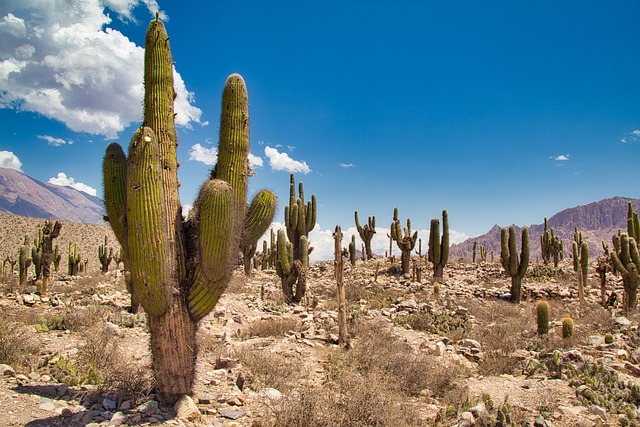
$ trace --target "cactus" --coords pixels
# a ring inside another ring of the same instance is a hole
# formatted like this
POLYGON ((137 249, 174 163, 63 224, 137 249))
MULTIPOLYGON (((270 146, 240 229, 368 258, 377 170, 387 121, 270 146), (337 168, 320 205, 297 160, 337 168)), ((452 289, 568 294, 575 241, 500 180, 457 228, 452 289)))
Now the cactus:
POLYGON ((410 260, 411 252, 414 248, 417 240, 418 232, 416 231, 412 234, 410 217, 407 219, 406 226, 403 231, 398 218, 398 209, 396 206, 394 209, 393 221, 390 226, 392 239, 394 240, 401 251, 401 265, 403 274, 410 274, 411 270, 410 260))
POLYGON ((375 228, 375 216, 368 217, 368 223, 363 227, 360 225, 357 211, 355 211, 355 221, 356 227, 361 239, 363 240, 365 247, 366 255, 367 259, 372 259, 373 255, 371 246, 371 242, 374 235, 376 233, 375 228))
POLYGON ((68 274, 71 276, 77 276, 80 268, 81 258, 78 245, 69 240, 68 261, 68 274))
POLYGON ((475 241, 473 242, 472 253, 472 264, 475 264, 476 262, 476 257, 477 241, 475 241))
POLYGON ((536 305, 537 323, 537 331, 538 335, 544 335, 548 334, 549 330, 549 319, 550 307, 548 302, 544 300, 540 300, 536 305))
POLYGON ((574 320, 569 316, 564 316, 561 321, 562 327, 562 338, 564 339, 568 339, 572 337, 573 336, 574 328, 574 320))
POLYGON ((42 279, 42 268, 43 246, 43 236, 42 231, 40 228, 38 231, 38 237, 34 238, 33 245, 31 248, 31 257, 34 268, 36 281, 42 279))
POLYGON ((61 254, 58 245, 56 245, 53 250, 53 263, 55 272, 58 272, 61 259, 61 254))
POLYGON ((613 236, 613 242, 616 250, 611 251, 611 261, 616 270, 622 275, 625 295, 624 302, 624 311, 628 314, 634 310, 637 304, 637 293, 640 282, 640 278, 637 271, 640 270, 640 258, 636 241, 626 233, 622 233, 618 236, 613 236))
POLYGON ((627 226, 627 232, 630 238, 633 238, 637 243, 640 238, 640 221, 637 212, 634 212, 633 207, 631 202, 628 203, 627 226))
POLYGON ((245 228, 257 229, 271 223, 272 217, 251 217, 257 223, 245 224, 247 180, 251 173, 249 166, 249 123, 248 100, 245 83, 240 75, 234 74, 228 78, 223 92, 217 164, 201 188, 187 221, 183 222, 178 191, 176 140, 174 120, 173 66, 168 38, 164 25, 157 17, 149 25, 146 37, 144 118, 142 126, 133 134, 127 158, 119 144, 109 144, 103 165, 105 201, 109 222, 123 250, 125 266, 130 268, 132 297, 143 306, 147 314, 157 395, 164 402, 173 403, 182 395, 191 393, 195 374, 197 323, 212 310, 230 280, 245 228))
POLYGON ((289 205, 285 207, 284 217, 287 236, 293 247, 294 260, 302 260, 301 245, 300 237, 305 236, 308 240, 308 233, 315 227, 316 221, 316 198, 313 194, 310 200, 305 205, 303 187, 303 183, 299 181, 298 190, 298 198, 295 197, 295 182, 294 175, 290 174, 290 196, 289 205))
POLYGON ((444 268, 448 260, 449 250, 449 236, 448 215, 446 210, 442 210, 442 237, 440 238, 439 220, 436 218, 431 219, 431 224, 429 240, 429 247, 428 251, 429 257, 429 261, 433 263, 434 279, 442 281, 444 268))
POLYGON ((294 259, 293 247, 293 243, 287 242, 284 230, 280 229, 277 234, 277 247, 275 263, 276 273, 280 278, 286 304, 300 303, 306 292, 306 273, 308 266, 308 242, 306 236, 301 236, 300 241, 300 245, 302 260, 294 259), (293 290, 295 284, 295 294, 293 290))
POLYGON ((352 235, 351 241, 348 248, 350 261, 352 266, 356 266, 356 242, 355 235, 352 235))
POLYGON ((513 225, 508 228, 502 228, 501 233, 501 263, 503 267, 512 280, 511 289, 511 302, 518 303, 521 301, 522 293, 522 280, 526 273, 529 262, 529 234, 527 226, 522 228, 522 238, 520 259, 518 259, 516 236, 516 231, 513 225))
POLYGON ((548 264, 552 259, 554 264, 554 268, 558 268, 558 262, 562 259, 564 247, 560 239, 556 236, 553 228, 549 229, 546 216, 544 219, 544 232, 540 235, 541 248, 541 252, 544 264, 548 264))
MULTIPOLYGON (((349 347, 349 339, 347 325, 346 305, 347 305, 344 285, 343 280, 342 240, 343 235, 340 226, 336 226, 333 236, 334 240, 334 256, 335 276, 337 284, 338 322, 338 328, 339 334, 338 341, 339 345, 349 347)), ((350 244, 350 251, 353 244, 352 264, 355 264, 355 235, 352 235, 352 241, 350 244)))
POLYGON ((579 284, 578 282, 579 298, 580 302, 584 303, 584 291, 587 286, 588 271, 589 251, 588 243, 586 241, 582 241, 581 245, 580 254, 580 273, 578 278, 579 284))
POLYGON ((486 263, 487 259, 487 255, 486 250, 484 245, 480 245, 480 258, 481 262, 486 263))
POLYGON ((98 250, 98 256, 101 267, 101 273, 108 273, 109 266, 114 257, 113 254, 113 248, 107 248, 107 237, 105 234, 104 240, 104 244, 99 245, 98 250))
POLYGON ((27 281, 28 269, 31 265, 32 261, 29 255, 29 248, 27 245, 28 239, 26 236, 24 243, 19 249, 18 253, 19 279, 19 283, 21 292, 23 291, 27 281))
POLYGON ((62 225, 58 220, 52 225, 51 221, 45 220, 44 226, 42 227, 41 234, 41 268, 42 286, 40 290, 43 295, 48 295, 48 289, 51 272, 51 265, 54 257, 53 248, 53 240, 59 236, 62 225))

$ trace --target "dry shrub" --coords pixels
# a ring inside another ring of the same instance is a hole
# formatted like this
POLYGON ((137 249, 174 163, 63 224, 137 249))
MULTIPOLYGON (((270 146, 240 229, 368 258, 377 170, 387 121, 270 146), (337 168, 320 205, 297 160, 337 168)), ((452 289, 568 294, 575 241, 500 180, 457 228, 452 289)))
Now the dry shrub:
POLYGON ((39 350, 37 345, 32 339, 32 332, 27 332, 25 327, 1 317, 0 318, 0 363, 11 365, 26 365, 31 358, 37 355, 39 350))
POLYGON ((198 349, 201 354, 207 354, 211 356, 216 357, 223 355, 225 347, 223 341, 218 337, 211 332, 202 328, 200 328, 197 333, 197 343, 198 349))
POLYGON ((95 379, 98 391, 102 393, 116 393, 121 397, 127 397, 137 401, 149 394, 153 386, 153 377, 148 367, 138 365, 128 357, 120 346, 119 338, 107 330, 101 325, 97 325, 84 333, 78 350, 77 364, 93 370, 91 377, 95 379))
POLYGON ((279 317, 281 318, 274 318, 266 320, 262 320, 250 324, 248 328, 242 331, 240 336, 243 340, 252 337, 280 337, 291 331, 299 331, 301 324, 297 319, 279 317))
POLYGON ((294 388, 304 376, 307 371, 303 366, 304 362, 298 354, 288 357, 285 355, 265 351, 261 351, 248 347, 241 347, 235 350, 235 355, 248 370, 247 380, 253 389, 258 390, 269 387, 273 388, 286 393, 294 388))
POLYGON ((62 323, 65 329, 72 331, 82 331, 106 320, 109 314, 109 311, 107 307, 95 304, 84 306, 75 305, 73 303, 65 307, 62 317, 62 323))

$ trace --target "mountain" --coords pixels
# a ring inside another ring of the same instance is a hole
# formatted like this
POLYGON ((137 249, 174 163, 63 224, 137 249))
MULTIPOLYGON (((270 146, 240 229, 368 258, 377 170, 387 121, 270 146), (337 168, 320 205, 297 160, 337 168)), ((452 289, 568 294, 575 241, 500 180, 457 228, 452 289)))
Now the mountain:
MULTIPOLYGON (((603 241, 611 247, 611 238, 619 229, 626 230, 628 203, 631 202, 635 211, 640 210, 640 200, 621 197, 613 197, 588 204, 566 209, 548 218, 548 227, 554 229, 556 234, 564 243, 566 259, 570 256, 574 230, 576 226, 582 234, 584 240, 588 243, 590 256, 595 257, 604 253, 601 243, 603 241)), ((478 242, 477 255, 479 258, 479 246, 484 244, 489 260, 492 252, 496 260, 500 255, 500 243, 501 227, 495 224, 486 234, 468 239, 459 244, 452 245, 450 251, 450 258, 456 260, 460 258, 472 259, 473 242, 478 242)), ((531 262, 541 259, 540 246, 540 237, 544 230, 544 223, 529 225, 531 262)), ((516 227, 518 239, 518 248, 520 248, 521 227, 516 227)))
POLYGON ((106 214, 103 201, 99 198, 71 188, 41 182, 13 169, 0 168, 0 213, 39 218, 48 218, 74 222, 98 224, 104 224, 102 217, 106 214))

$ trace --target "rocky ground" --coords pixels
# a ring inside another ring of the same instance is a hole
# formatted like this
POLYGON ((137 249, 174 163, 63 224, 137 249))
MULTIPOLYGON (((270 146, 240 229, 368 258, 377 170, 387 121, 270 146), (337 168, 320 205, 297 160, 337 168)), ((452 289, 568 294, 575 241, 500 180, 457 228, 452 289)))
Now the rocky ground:
MULTIPOLYGON (((154 398, 149 368, 148 338, 144 314, 128 314, 128 299, 120 272, 112 268, 106 275, 97 273, 74 277, 56 275, 49 298, 40 298, 32 285, 19 292, 13 277, 4 276, 0 310, 0 426, 94 426, 105 425, 234 426, 497 425, 562 426, 634 425, 639 399, 640 356, 637 318, 624 318, 618 308, 601 308, 597 274, 593 271, 585 304, 578 304, 574 274, 567 263, 556 276, 541 266, 533 266, 524 282, 526 301, 518 306, 505 301, 510 283, 498 264, 473 265, 462 262, 446 265, 444 282, 436 286, 425 268, 421 281, 397 273, 388 260, 378 259, 344 267, 351 341, 348 350, 337 345, 337 316, 332 262, 317 263, 310 268, 308 297, 303 305, 286 306, 274 270, 257 271, 248 279, 239 268, 230 287, 212 313, 200 323, 196 390, 176 407, 163 407, 154 398), (535 302, 542 297, 551 304, 551 329, 548 336, 537 336, 535 302), (574 337, 562 340, 560 318, 569 314, 575 321, 574 337)), ((619 278, 609 277, 608 289, 621 292, 619 278)))

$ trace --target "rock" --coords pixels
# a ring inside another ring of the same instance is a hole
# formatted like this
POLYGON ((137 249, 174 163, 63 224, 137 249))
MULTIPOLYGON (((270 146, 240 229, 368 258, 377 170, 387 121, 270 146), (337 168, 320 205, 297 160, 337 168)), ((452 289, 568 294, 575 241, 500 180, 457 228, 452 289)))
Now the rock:
POLYGON ((474 417, 472 413, 468 411, 463 411, 458 417, 458 422, 457 426, 460 427, 472 427, 476 425, 474 417))
POLYGON ((49 400, 39 405, 39 408, 43 410, 50 411, 50 412, 55 410, 55 404, 51 401, 49 400))
POLYGON ((122 412, 116 412, 111 418, 108 425, 113 426, 119 426, 117 425, 127 424, 128 419, 127 415, 122 412))
POLYGON ((113 400, 107 399, 105 398, 102 402, 102 406, 105 410, 110 411, 115 411, 115 410, 117 406, 116 402, 113 400))
POLYGON ((626 349, 619 349, 615 351, 616 358, 623 360, 627 360, 629 359, 629 355, 626 349))
POLYGON ((177 417, 189 421, 198 421, 201 417, 200 411, 191 397, 187 395, 183 395, 176 403, 174 407, 177 417))
POLYGON ((471 339, 465 339, 460 343, 461 347, 462 347, 481 350, 481 345, 478 341, 471 339))
POLYGON ((266 397, 270 400, 274 401, 278 401, 282 399, 283 398, 283 394, 278 390, 273 388, 266 388, 262 390, 258 393, 266 397))
POLYGON ((239 390, 240 388, 241 392, 243 390, 245 381, 245 377, 243 373, 241 371, 238 375, 238 376, 235 383, 239 390))
POLYGON ((218 369, 230 369, 236 366, 237 362, 233 359, 224 357, 217 357, 214 368, 217 370, 218 369))
POLYGON ((625 317, 621 316, 615 318, 615 325, 624 328, 628 328, 630 325, 631 327, 632 322, 628 319, 625 317))
POLYGON ((408 299, 400 302, 399 301, 398 308, 399 310, 403 310, 411 312, 415 311, 418 309, 418 305, 416 301, 413 299, 408 299))
POLYGON ((479 419, 484 419, 487 415, 487 410, 485 405, 484 402, 480 402, 479 404, 469 409, 469 411, 473 414, 474 418, 479 419))
POLYGON ((35 303, 36 302, 34 296, 30 294, 23 294, 22 297, 23 304, 29 306, 33 306, 35 303))
POLYGON ((131 400, 125 400, 127 401, 123 401, 118 409, 121 411, 126 411, 131 409, 132 405, 132 404, 131 400))
POLYGON ((14 377, 16 376, 15 371, 11 366, 4 364, 0 364, 0 372, 3 376, 14 377))
POLYGON ((593 336, 589 336, 588 338, 588 341, 589 345, 594 346, 596 346, 604 344, 604 337, 597 335, 593 336))
POLYGON ((140 405, 136 408, 138 412, 144 413, 145 415, 150 416, 155 414, 159 412, 158 402, 154 400, 150 400, 140 405))
POLYGON ((602 421, 606 422, 608 417, 605 409, 599 406, 593 405, 588 408, 588 412, 599 417, 602 421))
POLYGON ((232 419, 230 420, 235 420, 245 415, 245 412, 240 410, 226 408, 222 408, 218 410, 219 415, 225 418, 232 419))

